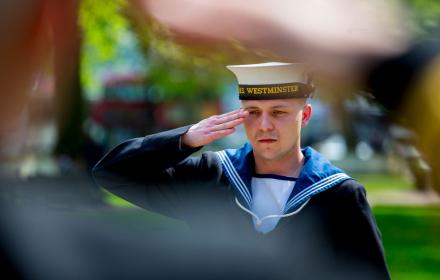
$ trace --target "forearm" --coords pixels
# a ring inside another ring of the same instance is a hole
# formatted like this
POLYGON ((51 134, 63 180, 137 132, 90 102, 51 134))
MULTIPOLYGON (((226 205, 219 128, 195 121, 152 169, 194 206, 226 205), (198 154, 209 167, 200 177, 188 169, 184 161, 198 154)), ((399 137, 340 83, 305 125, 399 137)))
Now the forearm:
POLYGON ((189 126, 179 128, 150 135, 143 137, 128 140, 120 144, 108 153, 97 163, 93 169, 93 174, 97 177, 107 174, 130 177, 134 179, 143 177, 148 173, 152 173, 160 171, 170 167, 185 159, 200 148, 196 148, 192 149, 181 145, 181 137, 189 128, 189 126))

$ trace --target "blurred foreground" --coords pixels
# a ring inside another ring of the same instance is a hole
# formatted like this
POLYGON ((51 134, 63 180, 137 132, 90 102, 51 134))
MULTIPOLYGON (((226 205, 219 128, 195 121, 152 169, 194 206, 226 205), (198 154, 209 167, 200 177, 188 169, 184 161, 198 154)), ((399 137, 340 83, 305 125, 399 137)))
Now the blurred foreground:
MULTIPOLYGON (((219 279, 225 277, 267 279, 284 279, 292 276, 291 270, 277 270, 284 265, 274 258, 272 263, 263 262, 259 256, 276 253, 275 248, 263 246, 258 239, 241 240, 229 235, 216 220, 206 224, 207 228, 202 234, 192 230, 185 223, 137 208, 95 188, 88 177, 64 177, 60 178, 34 178, 24 182, 14 180, 2 181, 0 226, 1 230, 0 245, 2 252, 2 269, 13 273, 19 279, 112 279, 131 278, 178 279, 219 279)), ((393 279, 437 279, 440 274, 440 260, 437 253, 440 248, 440 211, 439 204, 425 203, 404 205, 403 200, 396 206, 388 205, 384 202, 373 208, 377 221, 382 233, 388 265, 393 279)), ((368 192, 377 195, 392 190, 396 191, 411 187, 409 182, 398 177, 376 175, 380 180, 364 180, 368 192)), ((303 279, 321 279, 323 271, 315 271, 306 275, 294 275, 303 279)))
MULTIPOLYGON (((305 143, 314 146, 366 186, 383 236, 386 253, 392 276, 397 279, 439 279, 440 251, 439 197, 432 190, 440 191, 440 163, 437 150, 440 124, 437 107, 440 95, 438 54, 440 17, 440 5, 434 0, 407 1, 401 5, 369 1, 282 1, 275 5, 270 1, 258 0, 255 5, 233 1, 172 1, 34 0, 30 1, 2 1, 0 5, 0 85, 2 101, 0 105, 0 247, 3 268, 22 279, 197 278, 236 276, 263 278, 275 275, 285 279, 285 271, 275 271, 280 262, 261 263, 258 254, 272 254, 271 248, 255 247, 257 239, 235 244, 234 259, 224 249, 231 245, 231 237, 221 233, 221 225, 212 223, 212 231, 205 236, 194 235, 184 223, 131 207, 101 190, 88 175, 89 170, 106 151, 125 139, 194 122, 204 117, 235 108, 236 86, 224 68, 226 63, 249 63, 271 60, 299 60, 311 63, 316 69, 317 84, 321 89, 314 104, 315 114, 304 136, 305 143), (380 90, 374 100, 366 87, 371 69, 383 66, 374 79, 380 90), (426 46, 420 53, 411 51, 419 46, 426 46), (392 65, 399 58, 402 64, 392 65)), ((240 145, 243 141, 243 131, 235 136, 208 148, 217 149, 240 145)), ((308 248, 296 248, 299 253, 308 248)))

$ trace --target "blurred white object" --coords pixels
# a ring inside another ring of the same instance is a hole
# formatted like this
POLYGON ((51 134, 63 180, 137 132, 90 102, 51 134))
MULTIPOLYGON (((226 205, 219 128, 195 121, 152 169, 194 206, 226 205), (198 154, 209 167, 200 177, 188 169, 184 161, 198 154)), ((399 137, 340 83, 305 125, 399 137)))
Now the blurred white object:
POLYGON ((343 136, 339 134, 334 134, 329 137, 321 144, 319 149, 320 153, 330 160, 336 161, 341 160, 345 158, 347 154, 347 149, 346 142, 343 136))
POLYGON ((368 143, 363 141, 360 141, 356 146, 355 151, 356 157, 363 161, 367 161, 371 159, 374 155, 374 151, 368 143))

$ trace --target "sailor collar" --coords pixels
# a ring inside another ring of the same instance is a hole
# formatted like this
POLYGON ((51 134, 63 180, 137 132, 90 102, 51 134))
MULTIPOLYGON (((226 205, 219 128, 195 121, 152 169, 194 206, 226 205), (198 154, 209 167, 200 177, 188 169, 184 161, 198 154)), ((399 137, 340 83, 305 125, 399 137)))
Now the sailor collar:
MULTIPOLYGON (((301 209, 310 198, 350 178, 349 176, 340 169, 334 166, 324 157, 320 153, 309 147, 302 149, 304 157, 304 163, 295 186, 286 203, 284 214, 289 214, 301 209)), ((232 186, 238 200, 241 204, 246 205, 248 210, 251 210, 252 200, 252 195, 251 180, 254 173, 254 159, 252 151, 252 146, 247 142, 242 148, 236 149, 228 149, 216 152, 222 164, 222 166, 232 186)))

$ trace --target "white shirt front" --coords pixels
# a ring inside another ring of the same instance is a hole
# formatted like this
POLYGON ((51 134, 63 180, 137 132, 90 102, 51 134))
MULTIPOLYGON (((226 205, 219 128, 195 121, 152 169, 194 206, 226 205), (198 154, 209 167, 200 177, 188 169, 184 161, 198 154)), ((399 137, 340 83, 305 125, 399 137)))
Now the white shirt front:
POLYGON ((252 178, 251 184, 253 197, 251 210, 259 219, 253 217, 254 226, 257 231, 263 233, 267 233, 273 230, 276 226, 280 219, 279 215, 283 215, 286 203, 296 183, 296 178, 273 175, 257 175, 252 178))

